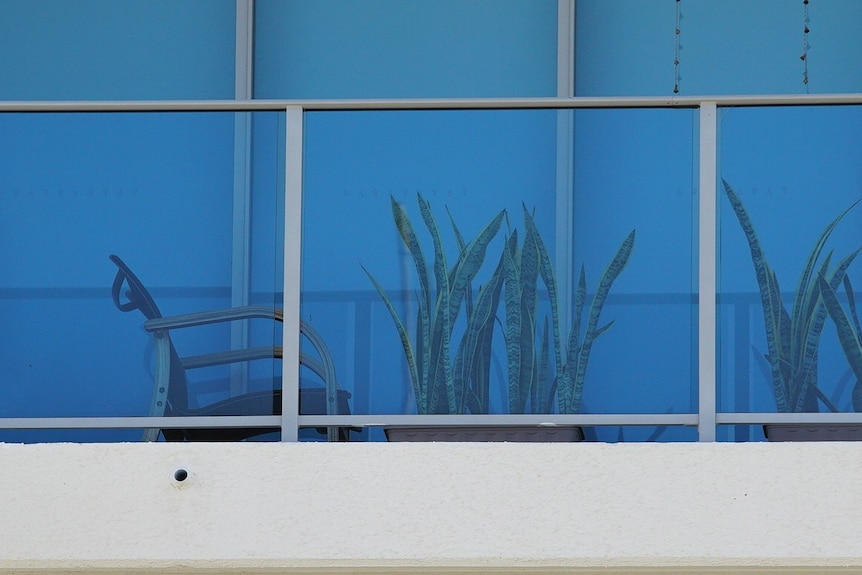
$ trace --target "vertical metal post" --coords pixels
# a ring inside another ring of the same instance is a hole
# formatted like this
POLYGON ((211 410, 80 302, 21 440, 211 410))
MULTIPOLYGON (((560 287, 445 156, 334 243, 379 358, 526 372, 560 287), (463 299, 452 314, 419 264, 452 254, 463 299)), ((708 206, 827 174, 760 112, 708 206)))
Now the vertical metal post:
POLYGON ((254 18, 254 0, 236 0, 236 28, 235 51, 235 99, 240 100, 252 99, 253 91, 253 66, 254 18))
POLYGON ((710 442, 716 440, 716 348, 717 230, 717 107, 715 102, 702 102, 700 106, 699 123, 699 263, 698 286, 698 372, 699 410, 698 429, 699 441, 710 442))
MULTIPOLYGON (((248 305, 250 300, 251 216, 251 112, 235 112, 233 208, 231 280, 231 305, 235 307, 248 305)), ((236 0, 235 85, 235 100, 246 100, 251 98, 253 76, 252 63, 253 37, 253 0, 236 0)), ((238 395, 247 391, 248 367, 245 363, 231 364, 231 395, 238 395)), ((245 320, 231 323, 231 349, 240 349, 248 347, 248 324, 245 320)))
POLYGON ((303 157, 303 109, 298 106, 290 106, 286 108, 285 183, 284 283, 283 359, 282 364, 282 441, 298 441, 299 387, 301 256, 302 226, 302 179, 303 157))
MULTIPOLYGON (((558 300, 562 337, 566 338, 572 321, 570 306, 572 298, 573 262, 573 228, 574 203, 573 174, 574 152, 574 109, 557 110, 556 176, 555 229, 555 265, 558 281, 558 289, 561 296, 558 300)), ((558 0, 557 98, 571 98, 574 94, 574 0, 558 0)))
POLYGON ((575 0, 558 0, 558 14, 557 23, 558 27, 557 40, 557 97, 566 98, 574 96, 575 67, 574 57, 575 53, 575 0))

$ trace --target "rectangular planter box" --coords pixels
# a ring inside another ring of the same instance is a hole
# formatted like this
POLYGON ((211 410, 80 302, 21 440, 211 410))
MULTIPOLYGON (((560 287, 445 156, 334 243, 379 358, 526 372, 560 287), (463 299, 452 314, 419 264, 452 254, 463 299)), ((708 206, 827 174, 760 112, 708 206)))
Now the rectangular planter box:
POLYGON ((771 442, 796 441, 862 441, 862 424, 768 424, 763 426, 766 438, 771 442))
POLYGON ((585 440, 581 426, 523 426, 501 425, 481 425, 479 426, 431 426, 389 427, 384 429, 388 441, 397 442, 577 442, 585 440))

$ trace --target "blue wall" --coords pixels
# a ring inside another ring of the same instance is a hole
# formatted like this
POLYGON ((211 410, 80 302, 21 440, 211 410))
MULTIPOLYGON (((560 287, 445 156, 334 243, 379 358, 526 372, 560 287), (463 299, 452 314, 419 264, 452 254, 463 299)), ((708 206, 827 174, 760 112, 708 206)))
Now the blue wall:
POLYGON ((810 2, 808 10, 808 84, 803 84, 803 31, 806 24, 803 2, 783 0, 706 0, 677 2, 673 0, 578 0, 576 39, 576 94, 584 96, 673 96, 675 47, 676 7, 680 8, 679 95, 773 94, 862 92, 862 24, 862 4, 854 0, 830 0, 826 2, 810 2))
POLYGON ((388 98, 554 96, 556 92, 556 0, 475 0, 467 3, 462 0, 367 0, 355 3, 349 0, 257 0, 255 14, 256 33, 255 98, 388 98))
POLYGON ((231 0, 123 0, 78 0, 71 2, 56 0, 29 0, 25 2, 3 2, 0 11, 0 99, 13 100, 230 99, 234 97, 235 3, 231 0))

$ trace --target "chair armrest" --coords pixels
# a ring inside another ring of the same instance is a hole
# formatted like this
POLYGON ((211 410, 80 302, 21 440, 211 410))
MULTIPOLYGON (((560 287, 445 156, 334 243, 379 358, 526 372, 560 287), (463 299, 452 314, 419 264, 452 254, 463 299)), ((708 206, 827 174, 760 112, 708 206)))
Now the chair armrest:
POLYGON ((150 319, 144 322, 144 328, 150 332, 205 325, 209 324, 257 318, 270 319, 277 321, 283 321, 283 310, 265 306, 241 306, 234 308, 178 315, 174 316, 150 319))
POLYGON ((190 356, 180 358, 180 362, 183 368, 187 369, 191 369, 263 359, 281 359, 283 354, 281 346, 268 346, 242 349, 190 356))
MULTIPOLYGON (((191 369, 263 359, 281 359, 283 355, 282 346, 269 346, 244 349, 205 354, 180 358, 181 366, 186 369, 191 369)), ((325 382, 332 375, 327 375, 327 369, 323 362, 308 354, 300 352, 300 364, 306 367, 319 377, 325 382)))
MULTIPOLYGON (((158 338, 159 333, 166 334, 168 330, 256 318, 268 319, 283 322, 283 309, 264 306, 242 306, 233 308, 149 319, 143 323, 145 330, 156 334, 157 343, 156 347, 157 357, 167 358, 160 361, 162 377, 157 377, 156 390, 166 390, 158 393, 166 396, 167 384, 161 382, 169 380, 170 346, 169 337, 158 338)), ((326 415, 337 414, 337 401, 338 387, 333 360, 323 339, 306 321, 300 320, 300 332, 320 356, 319 361, 308 354, 300 353, 300 364, 304 365, 323 379, 326 391, 326 415)), ((184 368, 193 368, 282 356, 282 347, 268 347, 220 352, 180 359, 184 368)), ((327 427, 328 439, 335 442, 338 438, 338 427, 327 427)), ((153 404, 163 410, 162 404, 156 397, 153 404)))
MULTIPOLYGON (((198 326, 229 321, 258 318, 271 319, 281 322, 283 318, 283 309, 263 306, 242 306, 229 309, 187 314, 148 320, 144 323, 145 330, 152 332, 198 326)), ((195 368, 269 358, 282 359, 282 346, 274 346, 227 351, 180 358, 183 368, 195 368)), ((305 353, 300 352, 300 363, 308 367, 325 381, 335 381, 334 366, 325 343, 316 331, 305 321, 301 320, 300 331, 308 340, 321 357, 320 361, 305 353)))

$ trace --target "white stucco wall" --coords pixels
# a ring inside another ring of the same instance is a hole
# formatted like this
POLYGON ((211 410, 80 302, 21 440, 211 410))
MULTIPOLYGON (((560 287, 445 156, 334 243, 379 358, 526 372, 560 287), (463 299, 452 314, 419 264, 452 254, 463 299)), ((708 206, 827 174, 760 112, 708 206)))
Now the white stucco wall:
POLYGON ((231 568, 266 569, 360 567, 390 567, 401 573, 429 568, 474 569, 613 567, 775 567, 862 566, 862 444, 351 444, 243 444, 0 445, 0 572, 26 568, 65 569, 231 568), (179 484, 172 476, 179 467, 190 471, 189 479, 179 484))

